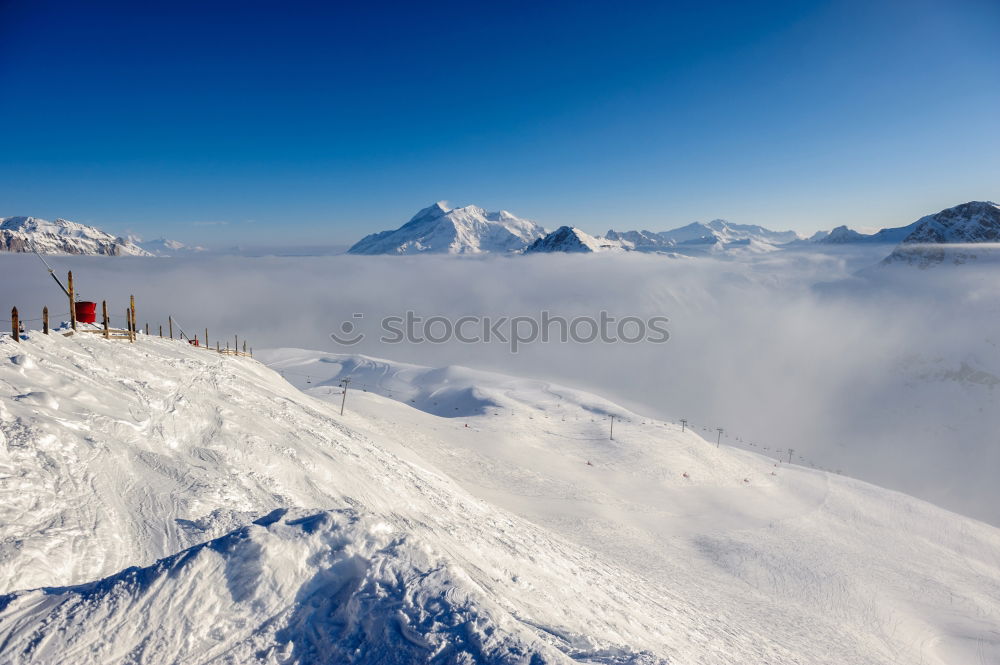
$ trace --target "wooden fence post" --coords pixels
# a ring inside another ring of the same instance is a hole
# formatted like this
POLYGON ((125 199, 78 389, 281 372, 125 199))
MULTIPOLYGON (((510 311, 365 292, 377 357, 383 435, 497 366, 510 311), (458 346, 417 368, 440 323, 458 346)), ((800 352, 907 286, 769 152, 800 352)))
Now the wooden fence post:
POLYGON ((173 339, 173 332, 172 317, 168 315, 169 335, 170 339, 173 339))
POLYGON ((159 337, 161 338, 163 337, 162 332, 163 332, 162 328, 162 324, 160 324, 159 327, 159 337))
POLYGON ((237 353, 239 348, 238 337, 238 335, 234 335, 234 347, 233 349, 234 353, 237 353))
POLYGON ((20 342, 20 338, 19 319, 17 307, 13 307, 11 315, 12 317, 11 321, 12 323, 12 336, 15 342, 20 342))
POLYGON ((204 344, 207 349, 209 346, 209 342, 208 329, 206 328, 205 327, 204 344))
POLYGON ((130 311, 128 307, 126 307, 126 311, 125 315, 127 327, 127 336, 130 343, 134 342, 133 335, 131 328, 131 320, 130 311))
POLYGON ((134 295, 130 295, 130 308, 129 325, 131 341, 136 341, 137 331, 136 321, 135 302, 134 295))
POLYGON ((77 328, 77 321, 75 303, 75 294, 72 271, 68 271, 68 287, 70 306, 71 327, 75 332, 77 328))
POLYGON ((102 300, 102 315, 103 331, 103 335, 105 339, 110 339, 109 324, 109 320, 106 300, 102 300))
POLYGON ((49 335, 49 315, 47 306, 43 306, 43 313, 42 317, 43 321, 43 331, 45 335, 49 335))
POLYGON ((149 325, 147 321, 145 324, 145 335, 148 337, 150 333, 149 332, 149 325))

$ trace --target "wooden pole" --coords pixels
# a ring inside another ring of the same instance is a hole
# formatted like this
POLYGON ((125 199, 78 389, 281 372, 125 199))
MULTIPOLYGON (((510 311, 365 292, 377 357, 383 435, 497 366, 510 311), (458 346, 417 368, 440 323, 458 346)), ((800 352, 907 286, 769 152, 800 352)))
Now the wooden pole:
POLYGON ((11 321, 12 323, 12 336, 15 342, 20 342, 20 338, 19 319, 17 307, 13 307, 11 315, 12 317, 11 321))
POLYGON ((161 338, 163 337, 162 332, 163 332, 162 328, 163 328, 161 323, 159 326, 159 337, 161 338))
POLYGON ((135 305, 135 300, 134 295, 130 295, 130 312, 129 321, 130 335, 131 341, 135 341, 137 332, 136 328, 135 305))
POLYGON ((102 315, 103 331, 103 335, 106 339, 110 339, 109 324, 109 320, 106 300, 102 300, 102 315))
POLYGON ((208 330, 206 327, 204 333, 204 344, 207 349, 209 346, 209 341, 208 330))
POLYGON ((169 334, 170 339, 173 339, 173 332, 172 317, 168 316, 169 334))
POLYGON ((75 292, 72 271, 68 271, 68 287, 70 306, 71 327, 75 331, 77 328, 77 321, 75 303, 75 292))
POLYGON ((125 317, 126 315, 127 327, 128 328, 127 333, 128 339, 130 343, 134 342, 130 319, 131 318, 129 309, 127 306, 125 317))
POLYGON ((234 347, 233 349, 234 353, 238 352, 239 347, 238 340, 238 335, 234 335, 234 347))
POLYGON ((216 347, 217 352, 221 353, 220 343, 217 339, 217 349, 216 347))
POLYGON ((43 309, 43 317, 42 315, 43 323, 43 331, 45 335, 49 335, 49 315, 47 305, 43 309))
POLYGON ((147 321, 145 324, 145 333, 148 338, 149 335, 149 325, 147 321))

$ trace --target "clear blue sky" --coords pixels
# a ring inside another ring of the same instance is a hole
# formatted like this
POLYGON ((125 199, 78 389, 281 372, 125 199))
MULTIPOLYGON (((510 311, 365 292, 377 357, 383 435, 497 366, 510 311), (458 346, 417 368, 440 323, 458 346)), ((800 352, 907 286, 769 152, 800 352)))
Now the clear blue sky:
POLYGON ((568 223, 601 233, 609 227, 661 229, 716 217, 807 232, 844 223, 864 227, 900 224, 968 199, 1000 199, 1000 4, 996 0, 720 3, 500 2, 495 3, 71 2, 0 0, 0 216, 23 214, 74 219, 121 231, 222 245, 232 242, 349 242, 368 232, 399 225, 418 209, 438 199, 505 209, 552 227, 568 223))

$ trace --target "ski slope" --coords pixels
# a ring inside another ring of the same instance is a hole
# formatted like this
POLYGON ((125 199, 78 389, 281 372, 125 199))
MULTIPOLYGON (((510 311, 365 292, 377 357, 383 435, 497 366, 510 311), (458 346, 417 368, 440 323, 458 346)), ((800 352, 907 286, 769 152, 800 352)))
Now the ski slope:
POLYGON ((258 361, 222 356, 175 341, 141 338, 136 345, 93 337, 32 334, 20 344, 5 338, 0 366, 0 594, 0 663, 590 662, 595 663, 987 663, 1000 661, 1000 530, 900 494, 842 477, 774 462, 635 415, 601 398, 559 386, 457 368, 436 369, 311 351, 274 350, 258 361), (346 375, 353 381, 343 418, 336 384, 346 375), (609 416, 617 418, 614 441, 608 438, 609 416))

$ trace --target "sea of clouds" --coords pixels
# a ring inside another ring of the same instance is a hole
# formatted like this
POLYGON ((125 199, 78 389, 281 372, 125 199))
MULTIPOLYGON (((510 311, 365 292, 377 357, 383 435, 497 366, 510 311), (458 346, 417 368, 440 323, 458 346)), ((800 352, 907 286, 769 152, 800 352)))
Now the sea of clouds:
MULTIPOLYGON (((221 256, 174 259, 51 257, 60 275, 72 268, 82 299, 107 300, 113 314, 123 313, 130 293, 136 295, 139 325, 148 321, 154 334, 170 313, 191 337, 209 327, 210 342, 238 335, 255 347, 299 347, 331 352, 352 352, 427 365, 455 364, 550 380, 599 393, 647 415, 670 420, 685 418, 714 441, 716 427, 725 427, 727 443, 794 451, 806 461, 899 490, 1000 525, 1000 411, 996 407, 1000 389, 1000 298, 996 265, 937 266, 924 270, 904 265, 855 273, 874 264, 888 252, 884 246, 817 250, 803 248, 726 260, 621 254, 490 257, 221 256), (513 354, 508 343, 380 343, 380 319, 408 312, 425 317, 581 317, 667 317, 670 340, 664 343, 525 343, 513 354), (339 345, 329 336, 349 320, 366 338, 352 347, 339 345)), ((0 256, 0 289, 5 307, 19 306, 22 318, 36 318, 45 304, 53 314, 67 312, 66 300, 35 256, 0 256)))

